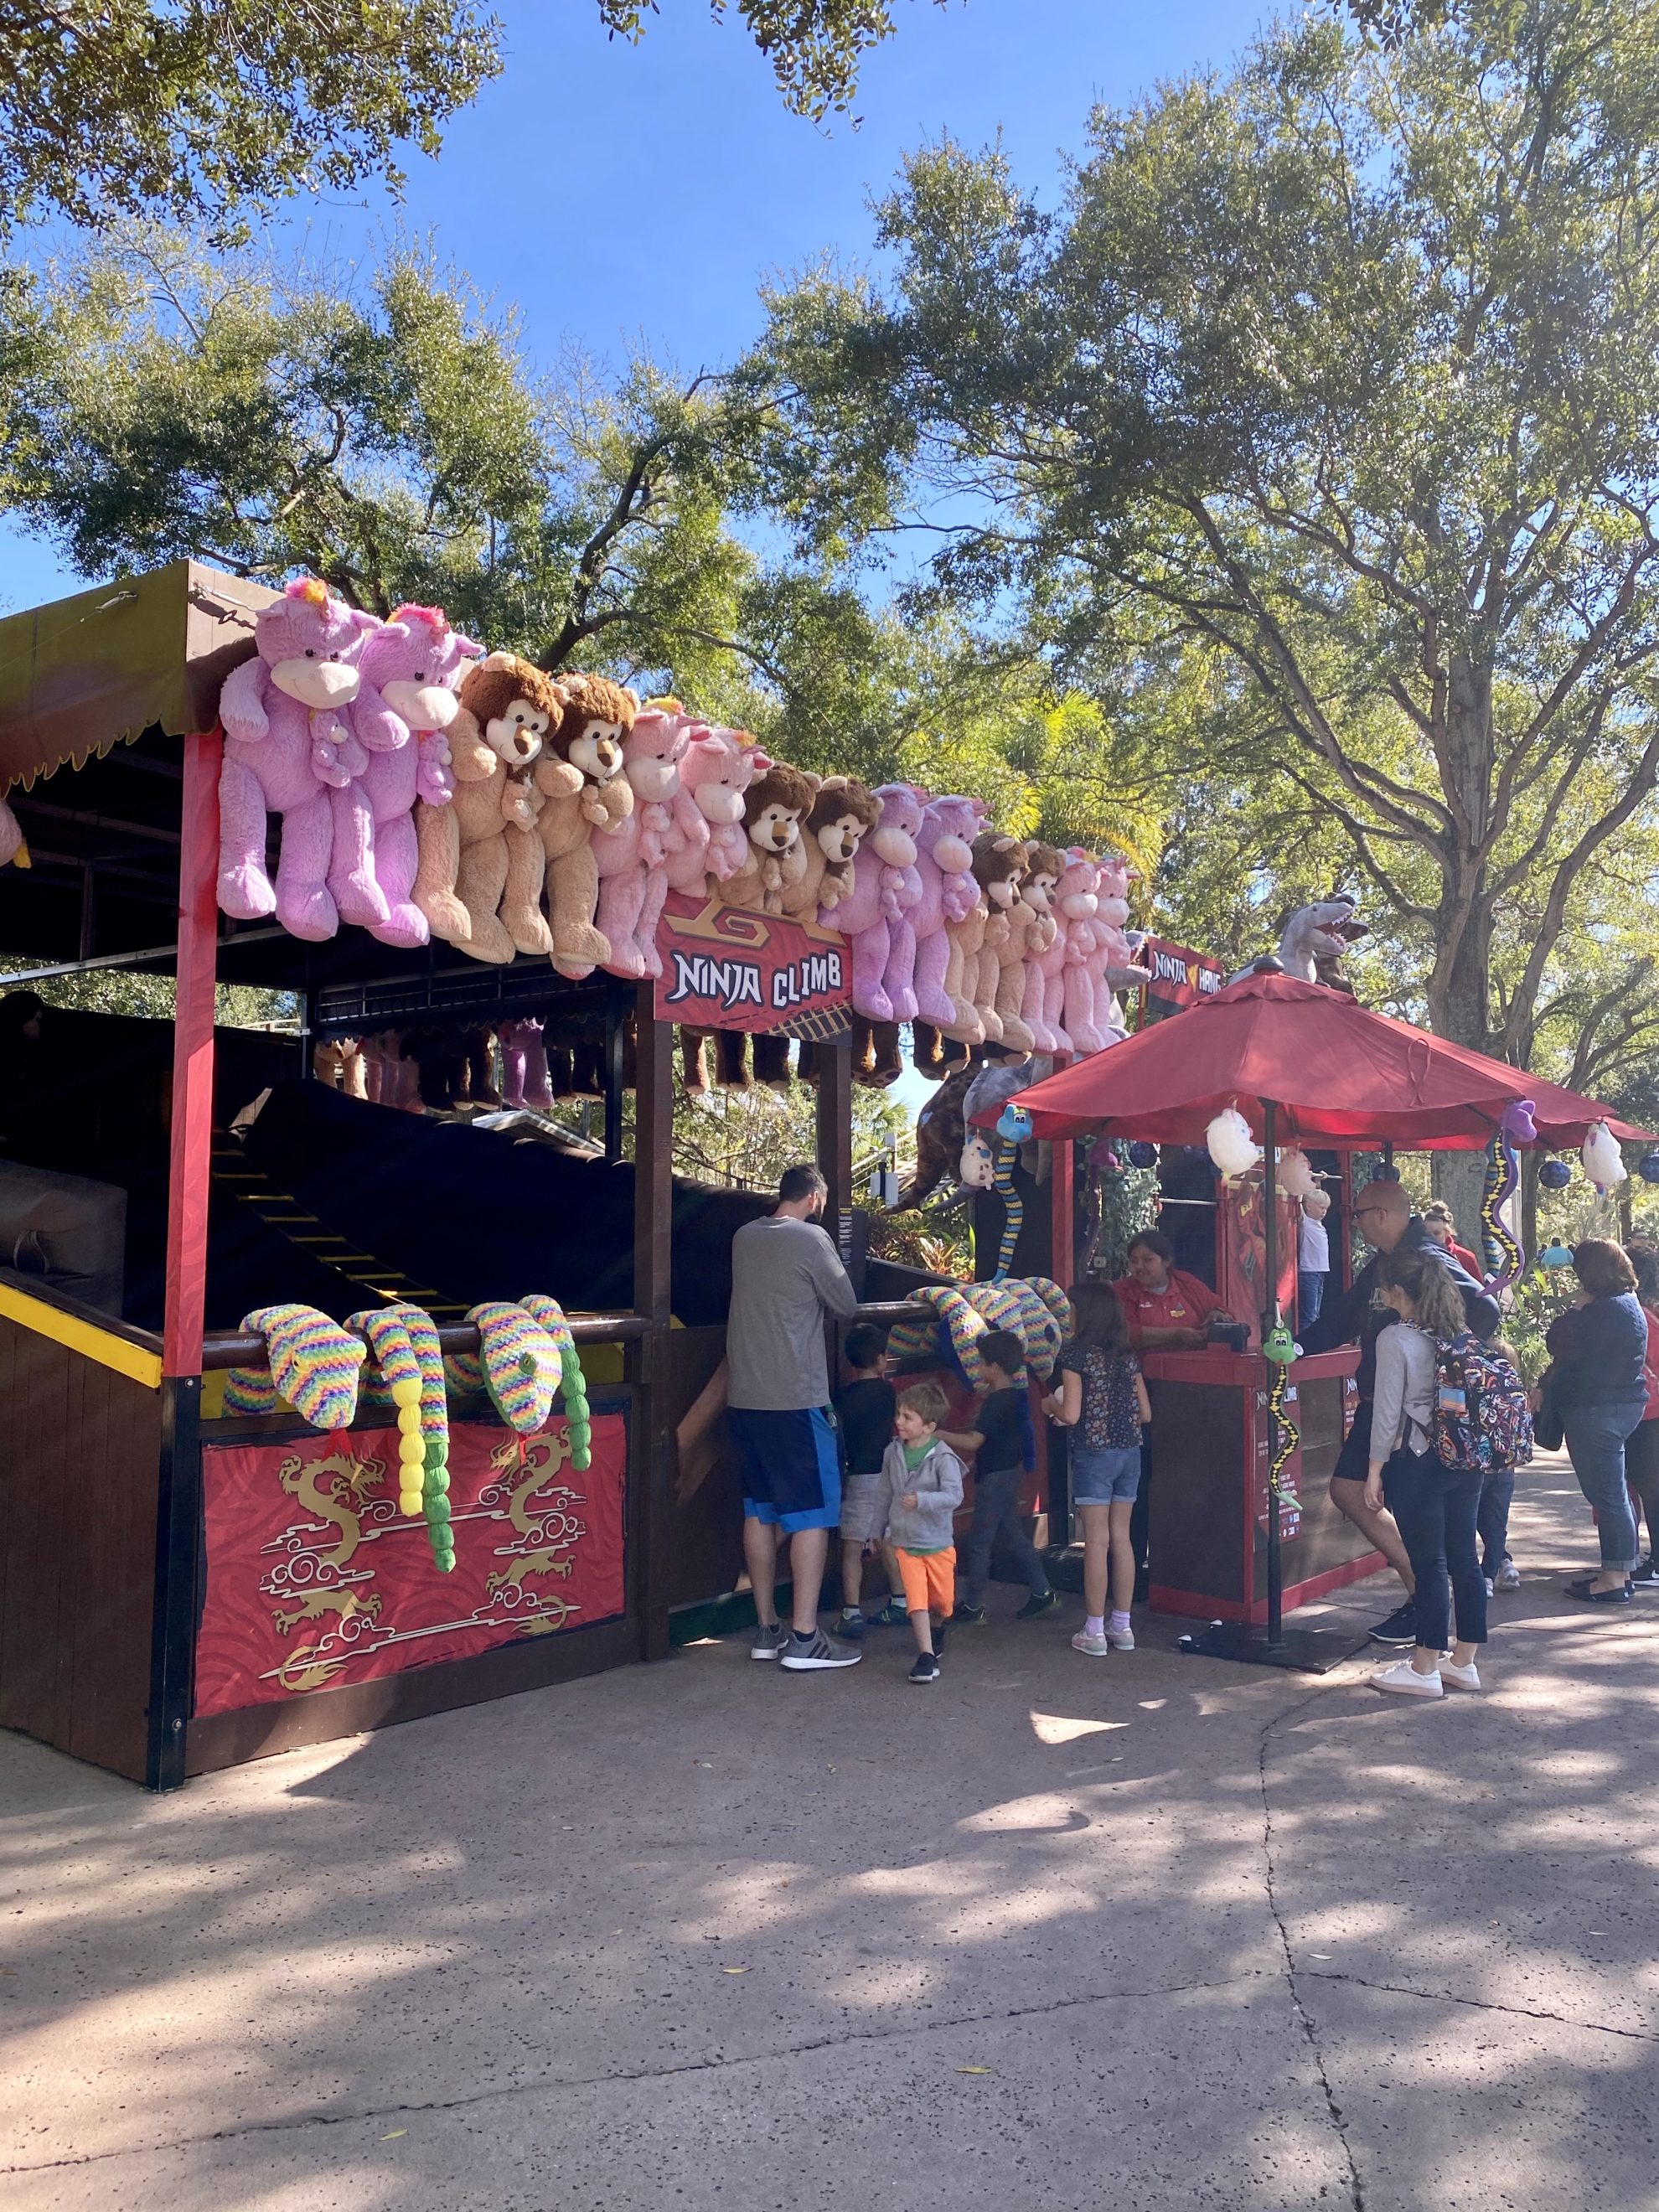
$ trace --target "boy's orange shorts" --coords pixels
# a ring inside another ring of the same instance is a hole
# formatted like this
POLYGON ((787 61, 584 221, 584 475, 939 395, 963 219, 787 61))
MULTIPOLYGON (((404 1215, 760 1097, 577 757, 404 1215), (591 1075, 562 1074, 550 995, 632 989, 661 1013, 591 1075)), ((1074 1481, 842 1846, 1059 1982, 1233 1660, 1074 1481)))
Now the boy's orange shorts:
POLYGON ((947 1617, 954 1607, 956 1552, 953 1547, 942 1551, 918 1553, 895 1547, 907 1609, 911 1613, 925 1610, 947 1617))

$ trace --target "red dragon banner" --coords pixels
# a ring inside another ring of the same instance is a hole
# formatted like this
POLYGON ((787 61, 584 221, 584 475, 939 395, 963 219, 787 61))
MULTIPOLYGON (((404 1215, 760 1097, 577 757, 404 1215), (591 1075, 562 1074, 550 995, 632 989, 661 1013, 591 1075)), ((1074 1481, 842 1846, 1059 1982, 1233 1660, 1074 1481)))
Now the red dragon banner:
POLYGON ((590 1468, 573 1469, 564 1419, 524 1440, 494 1423, 455 1423, 447 1462, 457 1565, 447 1576, 434 1570, 423 1519, 402 1516, 397 1501, 398 1431, 393 1427, 308 1435, 281 1443, 204 1444, 207 1590, 197 1650, 195 1712, 202 1716, 279 1700, 331 1684, 356 1683, 617 1616, 624 1610, 623 1523, 626 1432, 623 1416, 594 1411, 590 1468))

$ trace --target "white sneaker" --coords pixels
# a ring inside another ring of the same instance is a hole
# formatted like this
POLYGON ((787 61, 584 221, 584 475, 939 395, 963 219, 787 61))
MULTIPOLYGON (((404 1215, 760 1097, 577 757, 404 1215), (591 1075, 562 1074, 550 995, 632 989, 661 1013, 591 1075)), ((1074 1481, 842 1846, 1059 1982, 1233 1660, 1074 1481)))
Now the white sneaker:
POLYGON ((1479 1691, 1481 1686, 1476 1663, 1472 1661, 1467 1667, 1458 1667, 1448 1658, 1442 1657, 1439 1671, 1442 1681, 1447 1686, 1467 1691, 1479 1691))
POLYGON ((1484 1577, 1485 1589, 1485 1594, 1487 1599, 1491 1600, 1494 1594, 1494 1584, 1492 1577, 1484 1577))
POLYGON ((1369 1678, 1370 1686, 1381 1692, 1438 1699, 1443 1693, 1439 1671, 1430 1674, 1419 1673, 1407 1659, 1373 1670, 1369 1678))
POLYGON ((1113 1629, 1109 1626, 1105 1632, 1105 1640, 1109 1648, 1121 1651, 1133 1651, 1136 1646, 1132 1627, 1126 1627, 1120 1631, 1113 1629))
POLYGON ((1495 1592, 1507 1593, 1517 1590, 1521 1588, 1521 1577, 1511 1558, 1505 1556, 1493 1581, 1495 1592))
POLYGON ((1107 1656, 1111 1647, 1105 1635, 1091 1635, 1085 1630, 1079 1630, 1071 1639, 1073 1649, 1089 1656, 1107 1656))

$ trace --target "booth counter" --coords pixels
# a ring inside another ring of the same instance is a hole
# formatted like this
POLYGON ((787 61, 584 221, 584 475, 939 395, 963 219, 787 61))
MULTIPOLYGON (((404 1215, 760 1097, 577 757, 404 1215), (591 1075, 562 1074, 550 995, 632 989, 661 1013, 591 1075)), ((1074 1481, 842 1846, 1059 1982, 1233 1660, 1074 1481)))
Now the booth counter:
MULTIPOLYGON (((1211 1348, 1141 1354, 1153 1416, 1150 1435, 1154 1471, 1149 1494, 1150 1602, 1155 1610, 1201 1620, 1258 1625, 1267 1621, 1267 1565, 1270 1457, 1268 1401, 1275 1370, 1260 1355, 1211 1348)), ((1298 1431, 1280 1475, 1284 1607, 1288 1611, 1380 1570, 1387 1563, 1328 1499, 1329 1476, 1354 1415, 1358 1349, 1349 1347, 1297 1360, 1288 1369, 1282 1419, 1298 1431)))

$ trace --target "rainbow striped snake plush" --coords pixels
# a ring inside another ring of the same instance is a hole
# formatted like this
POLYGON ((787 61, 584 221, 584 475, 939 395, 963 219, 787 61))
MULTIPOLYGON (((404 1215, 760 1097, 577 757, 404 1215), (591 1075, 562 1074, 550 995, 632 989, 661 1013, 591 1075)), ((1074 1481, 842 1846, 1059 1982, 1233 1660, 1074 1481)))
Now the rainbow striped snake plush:
POLYGON ((915 1290, 912 1297, 933 1307, 935 1318, 899 1322, 889 1334, 888 1352, 896 1362, 930 1360, 956 1367, 973 1388, 984 1382, 976 1349, 979 1340, 993 1331, 1009 1330, 1018 1335, 1024 1347, 1028 1371, 1041 1382, 1049 1378, 1059 1352, 1072 1328, 1072 1309, 1065 1292, 1051 1279, 1006 1278, 1000 1280, 960 1285, 928 1285, 915 1290))

